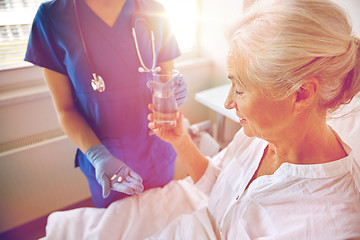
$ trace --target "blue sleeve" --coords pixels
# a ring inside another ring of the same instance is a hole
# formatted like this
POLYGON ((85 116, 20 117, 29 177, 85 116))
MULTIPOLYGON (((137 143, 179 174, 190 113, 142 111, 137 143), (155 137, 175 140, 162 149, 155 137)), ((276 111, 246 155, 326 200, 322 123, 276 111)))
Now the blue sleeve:
POLYGON ((164 32, 163 33, 162 43, 161 48, 158 54, 158 62, 163 62, 172 60, 180 56, 180 50, 179 50, 177 42, 172 30, 169 22, 166 16, 165 10, 161 4, 161 14, 159 15, 163 16, 163 24, 161 24, 162 29, 159 30, 164 32))
POLYGON ((67 75, 66 67, 63 62, 64 57, 64 53, 62 54, 58 44, 56 35, 54 27, 51 21, 48 17, 46 6, 46 4, 42 4, 39 8, 34 20, 29 38, 25 60, 41 67, 47 68, 60 73, 67 75))

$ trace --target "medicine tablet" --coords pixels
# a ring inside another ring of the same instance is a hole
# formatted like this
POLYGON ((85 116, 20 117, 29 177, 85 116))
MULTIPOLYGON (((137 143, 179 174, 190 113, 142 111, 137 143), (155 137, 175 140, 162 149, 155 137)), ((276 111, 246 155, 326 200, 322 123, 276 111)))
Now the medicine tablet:
POLYGON ((120 183, 121 183, 123 179, 120 175, 117 181, 120 183))

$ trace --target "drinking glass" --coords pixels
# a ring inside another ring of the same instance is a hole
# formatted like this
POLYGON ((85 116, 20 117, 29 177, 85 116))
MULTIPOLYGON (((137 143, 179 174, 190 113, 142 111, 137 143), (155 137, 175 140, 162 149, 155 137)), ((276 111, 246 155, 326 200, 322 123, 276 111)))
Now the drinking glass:
POLYGON ((176 78, 178 78, 180 75, 179 71, 172 69, 160 69, 162 70, 157 70, 152 73, 153 89, 153 94, 152 98, 153 106, 153 113, 154 121, 158 127, 166 129, 170 129, 176 127, 176 117, 177 105, 176 100, 174 96, 174 90, 176 78))

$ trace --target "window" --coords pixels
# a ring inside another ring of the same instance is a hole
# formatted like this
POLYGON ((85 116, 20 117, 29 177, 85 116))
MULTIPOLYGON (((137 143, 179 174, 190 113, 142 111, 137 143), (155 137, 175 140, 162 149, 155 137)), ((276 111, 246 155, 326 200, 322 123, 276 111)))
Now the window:
MULTIPOLYGON (((21 67, 31 65, 28 63, 23 61, 33 19, 39 6, 45 0, 0 0, 0 70, 21 67)), ((165 6, 169 20, 176 35, 180 48, 183 53, 194 51, 197 45, 197 39, 198 27, 197 20, 198 2, 201 0, 158 0, 165 6)))
POLYGON ((175 34, 180 48, 182 52, 186 52, 194 50, 198 46, 199 30, 199 11, 200 7, 199 0, 157 0, 164 5, 169 20, 173 30, 175 34))
POLYGON ((35 14, 40 4, 44 0, 0 0, 0 70, 13 67, 17 67, 27 65, 23 60, 25 54, 27 43, 28 38, 30 31, 32 21, 35 14))

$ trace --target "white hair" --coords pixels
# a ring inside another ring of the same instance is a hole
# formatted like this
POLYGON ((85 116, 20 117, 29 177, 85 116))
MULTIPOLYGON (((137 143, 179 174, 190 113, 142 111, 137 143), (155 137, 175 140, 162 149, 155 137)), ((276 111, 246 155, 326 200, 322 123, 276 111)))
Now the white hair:
POLYGON ((251 84, 261 89, 268 95, 279 100, 288 96, 296 91, 306 79, 313 77, 317 78, 319 82, 319 109, 331 112, 337 109, 341 104, 348 103, 360 89, 360 40, 352 35, 352 27, 346 14, 340 6, 328 0, 259 0, 246 12, 234 32, 227 63, 235 66, 237 77, 244 86, 251 84))

